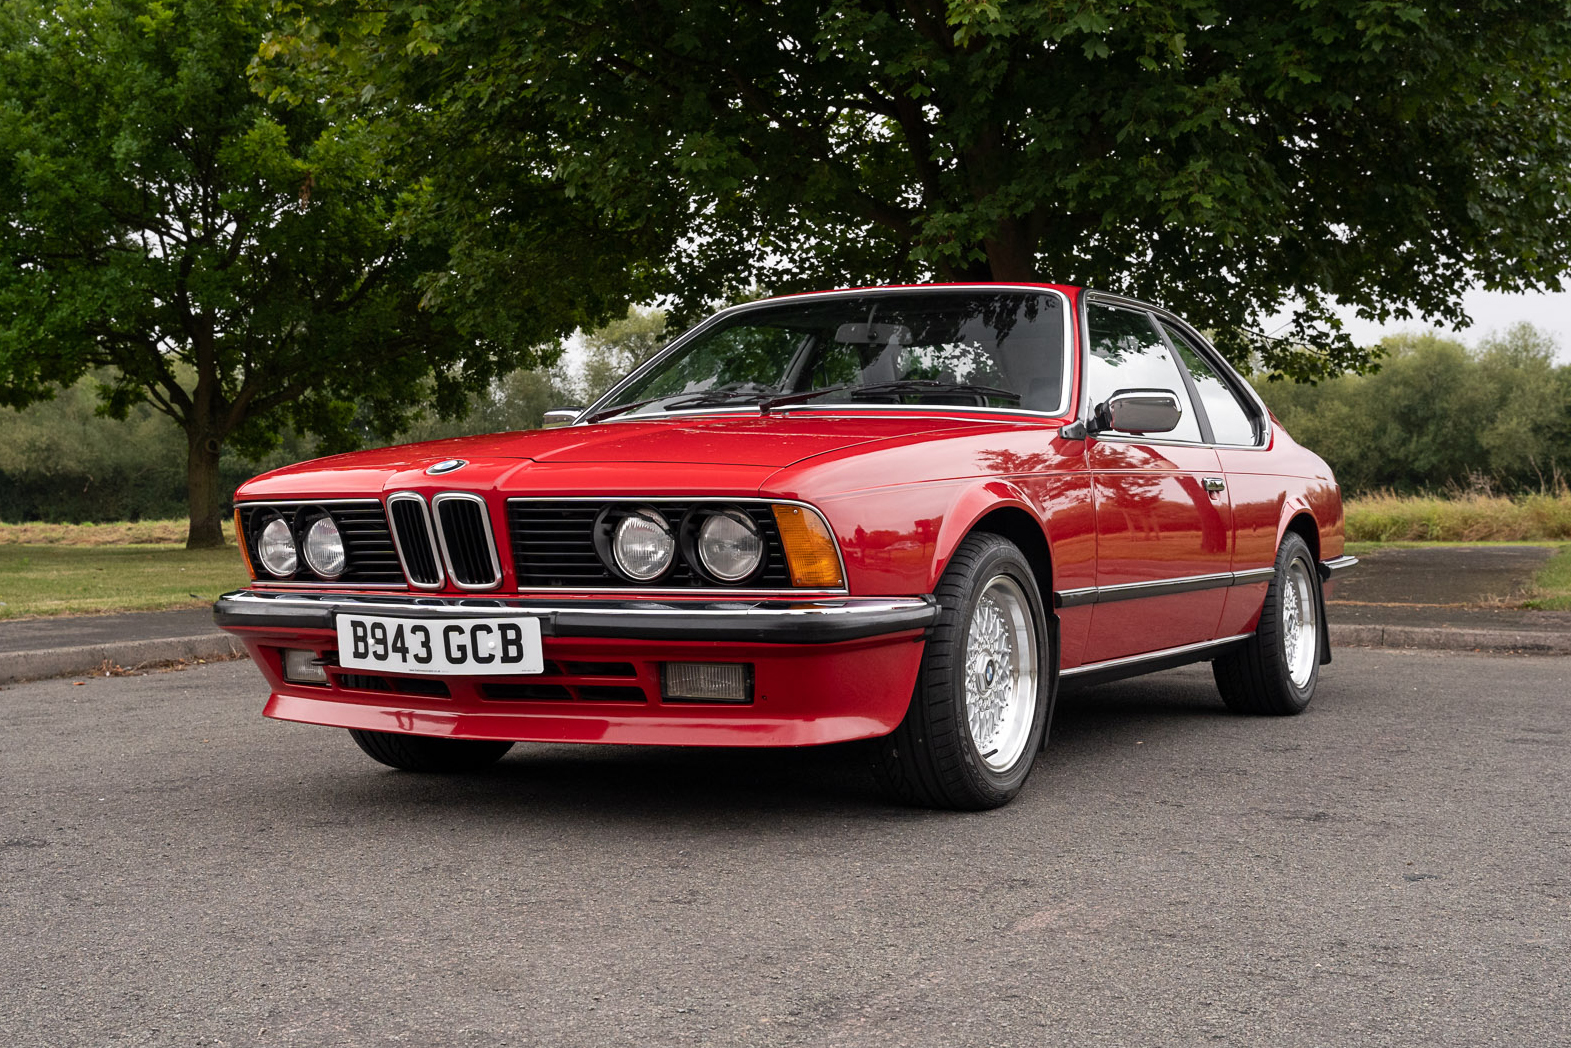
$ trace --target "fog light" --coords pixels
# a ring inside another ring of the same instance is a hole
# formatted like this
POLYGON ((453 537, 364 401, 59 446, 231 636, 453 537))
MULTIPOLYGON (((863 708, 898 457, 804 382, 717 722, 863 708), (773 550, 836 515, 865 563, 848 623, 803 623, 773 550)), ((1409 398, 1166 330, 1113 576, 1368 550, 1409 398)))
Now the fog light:
POLYGON ((310 650, 286 649, 282 651, 283 673, 285 680, 294 683, 327 684, 328 679, 325 667, 318 663, 316 653, 310 650))
POLYGON ((752 701, 753 675, 751 664, 715 663, 673 663, 662 663, 662 697, 669 701, 685 701, 747 703, 752 701))

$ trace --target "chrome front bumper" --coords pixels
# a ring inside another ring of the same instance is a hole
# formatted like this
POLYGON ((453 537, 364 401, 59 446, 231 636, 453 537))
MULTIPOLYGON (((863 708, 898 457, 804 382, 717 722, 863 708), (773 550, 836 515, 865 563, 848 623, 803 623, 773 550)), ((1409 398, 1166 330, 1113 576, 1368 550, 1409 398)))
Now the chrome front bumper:
POLYGON ((840 642, 927 628, 938 615, 938 605, 932 596, 901 598, 829 598, 817 600, 650 601, 612 600, 554 601, 502 598, 327 594, 242 590, 221 596, 213 606, 216 625, 230 631, 334 629, 337 612, 384 613, 407 617, 445 619, 515 615, 540 619, 543 637, 654 640, 745 641, 785 644, 816 644, 840 642))

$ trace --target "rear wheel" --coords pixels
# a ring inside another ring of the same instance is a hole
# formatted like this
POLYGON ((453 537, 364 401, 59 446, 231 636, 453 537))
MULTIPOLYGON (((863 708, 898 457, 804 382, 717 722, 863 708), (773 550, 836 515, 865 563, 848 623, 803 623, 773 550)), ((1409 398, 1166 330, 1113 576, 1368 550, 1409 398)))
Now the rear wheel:
POLYGON ((1322 639, 1320 584, 1312 552, 1301 537, 1288 531, 1278 551, 1275 575, 1268 587, 1257 630, 1244 645, 1213 661, 1213 674, 1226 705, 1237 713, 1292 716, 1303 711, 1313 696, 1318 679, 1322 639))
POLYGON ((908 804, 975 811, 1001 806, 1018 794, 1040 749, 1049 708, 1051 652, 1045 614, 1032 570, 1018 548, 1000 536, 982 533, 968 537, 959 547, 935 592, 942 609, 926 646, 913 700, 903 721, 891 735, 877 741, 875 772, 887 793, 908 804))
POLYGON ((477 771, 492 765, 511 749, 513 742, 501 741, 453 739, 351 729, 349 733, 362 751, 379 762, 397 769, 416 772, 453 773, 477 771))

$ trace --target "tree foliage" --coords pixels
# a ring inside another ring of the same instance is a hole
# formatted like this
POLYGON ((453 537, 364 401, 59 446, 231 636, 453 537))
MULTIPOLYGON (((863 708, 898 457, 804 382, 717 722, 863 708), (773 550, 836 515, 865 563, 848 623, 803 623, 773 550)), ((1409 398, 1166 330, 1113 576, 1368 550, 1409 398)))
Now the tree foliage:
MULTIPOLYGON (((102 415, 98 388, 113 377, 106 373, 93 373, 49 399, 18 410, 0 408, 0 522, 94 523, 179 518, 186 510, 185 436, 175 422, 146 403, 131 406, 120 421, 102 415)), ((219 483, 226 495, 254 473, 309 456, 314 448, 310 442, 290 432, 263 460, 244 460, 227 448, 219 464, 219 483)))
POLYGON ((588 333, 584 338, 584 358, 579 376, 578 389, 582 403, 588 405, 597 400, 613 386, 668 343, 666 314, 659 310, 648 310, 632 307, 625 317, 610 322, 588 333))
POLYGON ((333 93, 355 114, 410 127, 404 159, 442 205, 414 217, 477 247, 445 272, 450 294, 502 287, 490 269, 495 259, 561 249, 564 271, 613 280, 617 290, 670 294, 677 320, 753 284, 779 291, 921 279, 1063 280, 1157 299, 1212 330, 1233 360, 1311 381, 1370 363, 1329 310, 1333 298, 1369 317, 1463 321, 1462 292, 1474 284, 1499 289, 1557 288, 1567 264, 1571 13, 1565 0, 1306 0, 1277 4, 1246 0, 909 0, 826 4, 813 0, 590 0, 522 5, 506 0, 348 0, 319 9, 285 3, 295 20, 270 38, 259 79, 278 97, 333 93), (1249 335, 1252 323, 1285 307, 1297 308, 1284 340, 1249 335))
POLYGON ((1340 377, 1314 386, 1259 380, 1255 386, 1294 438, 1324 456, 1346 492, 1390 489, 1402 492, 1483 486, 1508 492, 1553 489, 1571 473, 1571 365, 1557 365, 1554 341, 1530 325, 1522 324, 1482 339, 1474 347, 1434 334, 1392 336, 1384 341, 1387 358, 1376 374, 1340 377))
POLYGON ((501 372, 537 361, 535 347, 576 326, 571 302, 501 325, 480 323, 477 314, 430 308, 420 279, 444 270, 453 248, 448 238, 403 236, 393 225, 409 197, 394 180, 382 127, 331 112, 317 99, 266 100, 253 91, 246 72, 274 18, 265 0, 10 0, 0 8, 0 404, 23 406, 102 368, 104 410, 121 419, 143 402, 174 419, 185 433, 191 545, 217 544, 224 492, 216 471, 226 444, 257 455, 288 428, 320 434, 328 447, 353 444, 365 429, 389 434, 407 422, 413 401, 429 395, 449 414, 501 372))

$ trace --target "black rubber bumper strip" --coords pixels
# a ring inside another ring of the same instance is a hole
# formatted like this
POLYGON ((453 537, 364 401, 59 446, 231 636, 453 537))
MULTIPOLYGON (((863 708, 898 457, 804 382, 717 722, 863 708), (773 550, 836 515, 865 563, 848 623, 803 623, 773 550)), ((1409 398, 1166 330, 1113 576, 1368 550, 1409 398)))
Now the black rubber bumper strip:
POLYGON ((239 591, 222 596, 213 606, 217 626, 231 631, 333 630, 338 612, 443 620, 515 615, 539 618, 545 637, 655 640, 749 641, 786 644, 832 643, 928 628, 939 612, 932 596, 900 598, 832 598, 798 601, 770 600, 699 602, 620 601, 548 602, 494 598, 460 598, 377 596, 239 591))

